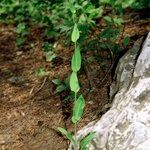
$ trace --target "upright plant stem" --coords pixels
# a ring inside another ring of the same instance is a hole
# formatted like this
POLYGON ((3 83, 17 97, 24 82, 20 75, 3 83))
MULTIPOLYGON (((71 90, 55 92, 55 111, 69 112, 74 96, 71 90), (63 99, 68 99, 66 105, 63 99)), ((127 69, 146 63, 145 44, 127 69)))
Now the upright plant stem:
MULTIPOLYGON (((78 150, 78 146, 77 137, 77 123, 75 123, 74 126, 74 130, 75 142, 76 142, 75 146, 75 150, 78 150)), ((75 103, 77 99, 77 93, 75 91, 75 103)))
MULTIPOLYGON (((75 141, 74 150, 78 150, 78 146, 77 137, 77 123, 75 123, 74 126, 74 131, 75 141)), ((72 17, 74 24, 76 23, 75 20, 75 16, 73 16, 77 14, 73 14, 72 17)), ((74 47, 76 51, 77 46, 77 42, 74 42, 74 47)), ((75 91, 75 100, 74 104, 76 102, 77 98, 77 93, 75 91)))
POLYGON ((75 50, 77 47, 77 42, 75 42, 75 50))
MULTIPOLYGON (((74 126, 74 131, 76 144, 75 146, 75 150, 79 149, 78 148, 77 137, 77 123, 75 123, 74 126)), ((77 93, 75 91, 75 103, 77 99, 77 93)), ((75 44, 75 51, 77 47, 77 42, 73 43, 75 44)))

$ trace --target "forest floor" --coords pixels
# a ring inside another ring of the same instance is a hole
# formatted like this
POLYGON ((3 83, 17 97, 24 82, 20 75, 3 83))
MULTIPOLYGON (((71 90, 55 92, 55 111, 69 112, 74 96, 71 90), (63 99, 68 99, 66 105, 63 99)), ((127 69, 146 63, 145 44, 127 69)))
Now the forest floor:
MULTIPOLYGON (((52 79, 58 78, 63 79, 70 73, 70 61, 72 50, 58 43, 56 49, 56 59, 50 63, 45 61, 44 55, 42 49, 43 40, 41 34, 41 30, 37 28, 32 31, 28 41, 34 44, 33 48, 27 44, 20 49, 15 46, 15 38, 14 27, 0 23, 0 150, 66 150, 69 144, 57 131, 57 127, 65 127, 72 131, 73 131, 73 126, 70 120, 71 114, 72 100, 65 104, 64 97, 69 93, 65 92, 61 94, 56 94, 54 93, 56 86, 52 83, 52 79), (46 67, 49 72, 48 76, 39 78, 35 76, 35 71, 41 67, 46 67)), ((83 118, 78 125, 78 130, 92 121, 99 118, 106 110, 109 103, 109 87, 112 81, 111 72, 107 73, 111 65, 111 60, 106 61, 106 68, 102 68, 97 61, 88 64, 88 67, 82 70, 79 75, 80 81, 83 87, 81 91, 85 97, 86 101, 86 106, 83 118), (86 90, 92 87, 91 92, 86 90)), ((146 34, 150 31, 150 22, 145 20, 140 19, 126 23, 123 34, 131 37, 132 43, 129 47, 133 44, 136 39, 146 34)), ((93 52, 89 52, 84 55, 88 57, 93 55, 93 52)), ((105 52, 101 52, 100 56, 104 57, 108 54, 105 52)))

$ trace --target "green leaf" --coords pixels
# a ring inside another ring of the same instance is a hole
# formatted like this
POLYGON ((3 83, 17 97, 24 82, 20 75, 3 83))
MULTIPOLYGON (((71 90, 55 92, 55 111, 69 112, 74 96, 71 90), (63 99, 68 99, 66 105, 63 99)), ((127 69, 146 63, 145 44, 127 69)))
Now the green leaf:
POLYGON ((70 78, 69 75, 66 79, 65 77, 64 84, 65 84, 67 88, 69 88, 69 84, 70 78))
POLYGON ((128 45, 130 41, 130 37, 125 37, 123 41, 123 43, 126 47, 128 45))
POLYGON ((79 47, 75 49, 75 53, 73 55, 71 65, 72 70, 75 72, 79 71, 81 66, 81 55, 79 47))
POLYGON ((51 43, 50 45, 48 42, 46 42, 43 47, 43 51, 45 52, 54 51, 54 49, 51 43))
POLYGON ((24 23, 19 23, 16 28, 16 32, 19 34, 23 32, 26 28, 26 24, 24 23))
POLYGON ((40 68, 35 71, 35 75, 38 77, 42 77, 48 75, 48 71, 47 73, 44 68, 40 68))
POLYGON ((104 16, 106 17, 103 17, 107 22, 112 23, 113 19, 109 16, 104 16))
POLYGON ((63 82, 59 79, 53 79, 52 82, 57 85, 59 85, 63 82))
POLYGON ((23 46, 24 42, 25 44, 26 39, 23 37, 19 37, 17 38, 16 39, 16 45, 19 46, 23 46))
POLYGON ((56 54, 54 52, 50 51, 45 53, 46 59, 47 62, 51 62, 55 57, 56 59, 56 54))
POLYGON ((123 8, 126 8, 131 6, 136 0, 123 0, 122 3, 121 3, 123 8))
POLYGON ((75 123, 76 123, 81 119, 84 109, 85 105, 85 101, 82 95, 78 96, 80 97, 75 101, 75 104, 73 110, 72 122, 75 123))
POLYGON ((79 30, 77 24, 74 24, 74 26, 73 31, 71 36, 72 42, 76 42, 79 38, 80 35, 79 30))
POLYGON ((110 2, 110 0, 102 0, 99 2, 106 4, 104 3, 109 4, 110 2))
POLYGON ((66 86, 62 84, 58 86, 57 85, 57 89, 56 87, 55 93, 59 93, 65 90, 66 90, 66 86))
POLYGON ((90 133, 85 137, 81 140, 80 145, 80 150, 86 150, 86 146, 91 142, 95 135, 95 132, 92 132, 90 133))
POLYGON ((79 23, 83 24, 84 23, 86 22, 86 18, 84 14, 81 14, 79 18, 79 23))
POLYGON ((114 29, 110 27, 108 27, 102 31, 99 35, 99 37, 109 39, 114 39, 112 40, 116 39, 119 34, 119 30, 118 29, 114 29))
POLYGON ((78 78, 77 77, 77 73, 76 72, 72 72, 71 76, 70 77, 70 85, 71 91, 75 92, 76 94, 78 92, 80 88, 79 85, 78 78))
POLYGON ((73 15, 74 14, 76 13, 76 10, 72 2, 69 3, 69 8, 73 15))
POLYGON ((60 127, 57 128, 57 129, 61 134, 66 136, 69 141, 70 139, 70 143, 71 141, 74 145, 76 143, 74 138, 72 134, 65 129, 60 127))
POLYGON ((115 17, 114 16, 113 21, 116 26, 121 26, 123 24, 123 20, 124 19, 115 17))

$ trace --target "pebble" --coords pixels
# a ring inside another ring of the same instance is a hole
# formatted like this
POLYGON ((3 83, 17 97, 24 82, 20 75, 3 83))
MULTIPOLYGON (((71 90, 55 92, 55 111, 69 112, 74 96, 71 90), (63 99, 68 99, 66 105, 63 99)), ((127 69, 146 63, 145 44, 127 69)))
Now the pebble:
POLYGON ((8 81, 12 84, 21 84, 25 83, 25 79, 22 77, 12 76, 14 77, 9 78, 8 81))

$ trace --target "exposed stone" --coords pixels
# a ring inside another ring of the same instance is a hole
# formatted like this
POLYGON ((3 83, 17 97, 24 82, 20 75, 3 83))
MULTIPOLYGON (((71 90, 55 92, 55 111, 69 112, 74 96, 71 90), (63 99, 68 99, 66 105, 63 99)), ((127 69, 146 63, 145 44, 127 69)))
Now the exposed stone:
POLYGON ((110 96, 113 101, 111 109, 107 113, 102 116, 100 120, 92 122, 85 127, 80 131, 78 133, 78 139, 86 135, 91 131, 95 131, 96 133, 95 137, 87 149, 90 150, 150 150, 150 33, 149 33, 141 49, 142 38, 137 41, 134 45, 132 49, 127 52, 120 60, 116 69, 116 72, 114 77, 114 81, 111 87, 110 96))
POLYGON ((25 79, 22 77, 12 76, 14 77, 9 78, 8 81, 12 84, 24 84, 25 83, 25 79))

